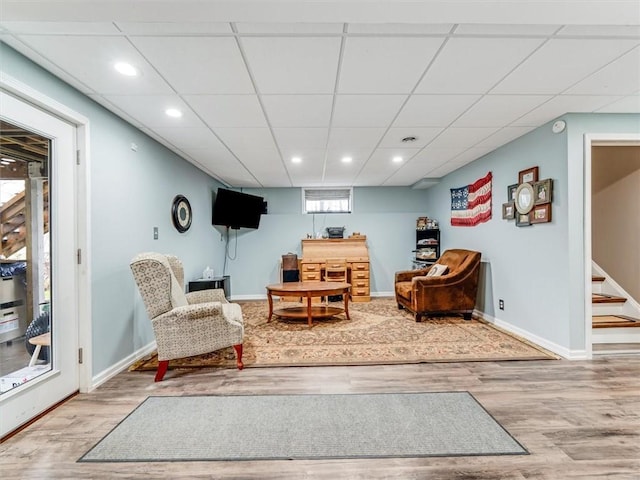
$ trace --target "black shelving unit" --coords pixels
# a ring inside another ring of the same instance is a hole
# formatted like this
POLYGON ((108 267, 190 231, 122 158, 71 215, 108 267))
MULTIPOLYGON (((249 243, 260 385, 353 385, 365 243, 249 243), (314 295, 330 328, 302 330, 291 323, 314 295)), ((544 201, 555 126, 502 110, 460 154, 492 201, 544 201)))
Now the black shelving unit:
POLYGON ((414 251, 414 268, 423 268, 436 262, 440 256, 440 230, 437 228, 416 229, 416 247, 414 251))

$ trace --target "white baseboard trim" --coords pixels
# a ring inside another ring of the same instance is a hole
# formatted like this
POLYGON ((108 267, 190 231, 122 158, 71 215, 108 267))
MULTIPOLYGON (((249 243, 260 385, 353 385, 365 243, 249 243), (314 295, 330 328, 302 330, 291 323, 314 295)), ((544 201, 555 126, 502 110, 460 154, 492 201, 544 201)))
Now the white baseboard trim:
POLYGON ((530 332, 480 311, 474 310, 475 315, 492 324, 532 342, 539 346, 548 350, 566 359, 573 360, 583 360, 591 358, 586 350, 570 350, 565 347, 549 341, 530 332))
POLYGON ((119 373, 127 369, 132 364, 138 360, 152 353, 156 348, 156 342, 152 340, 152 342, 134 352, 109 368, 92 377, 92 380, 89 392, 92 391, 119 373))

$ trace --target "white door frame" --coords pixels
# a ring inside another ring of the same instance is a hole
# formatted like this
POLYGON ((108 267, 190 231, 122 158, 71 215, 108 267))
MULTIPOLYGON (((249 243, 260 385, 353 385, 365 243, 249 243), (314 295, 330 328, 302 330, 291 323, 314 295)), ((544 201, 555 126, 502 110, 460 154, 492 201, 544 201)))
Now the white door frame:
POLYGON ((77 134, 76 143, 77 152, 76 181, 76 211, 77 215, 76 236, 76 243, 81 251, 81 263, 78 269, 76 282, 78 290, 77 294, 78 322, 78 347, 82 353, 82 361, 79 365, 79 389, 83 394, 92 390, 92 379, 91 298, 90 280, 91 276, 89 219, 90 215, 89 151, 89 122, 88 118, 14 78, 4 72, 0 71, 0 88, 29 103, 38 107, 52 115, 60 118, 75 125, 77 134))
POLYGON ((640 145, 640 134, 589 133, 584 135, 584 249, 585 294, 584 297, 585 303, 584 307, 585 315, 585 351, 588 359, 592 359, 592 317, 593 313, 592 296, 592 220, 591 216, 592 204, 591 186, 592 182, 592 146, 621 146, 640 145))

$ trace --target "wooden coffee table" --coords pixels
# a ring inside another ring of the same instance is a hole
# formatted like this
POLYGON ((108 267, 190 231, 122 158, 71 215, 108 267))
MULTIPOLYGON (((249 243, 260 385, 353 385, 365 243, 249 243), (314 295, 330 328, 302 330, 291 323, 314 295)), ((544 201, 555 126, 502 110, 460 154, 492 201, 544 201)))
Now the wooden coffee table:
POLYGON ((302 319, 307 318, 308 324, 311 327, 314 318, 328 318, 344 312, 348 320, 350 319, 348 309, 349 296, 351 284, 343 282, 285 282, 287 283, 274 284, 266 286, 269 306, 268 322, 271 321, 273 315, 279 316, 285 318, 295 318, 302 319), (277 296, 300 297, 305 297, 307 300, 307 306, 294 306, 273 310, 273 295, 277 296), (327 297, 333 295, 342 295, 344 300, 344 308, 325 305, 312 305, 311 300, 314 297, 327 297))

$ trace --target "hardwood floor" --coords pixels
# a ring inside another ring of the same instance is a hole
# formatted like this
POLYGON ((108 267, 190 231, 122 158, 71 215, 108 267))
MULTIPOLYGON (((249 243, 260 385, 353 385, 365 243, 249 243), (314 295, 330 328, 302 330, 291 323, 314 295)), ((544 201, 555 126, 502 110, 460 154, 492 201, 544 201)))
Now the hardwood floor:
POLYGON ((500 479, 640 479, 640 355, 598 357, 592 361, 572 361, 564 360, 450 363, 349 367, 250 368, 243 370, 169 371, 163 382, 153 383, 154 372, 123 372, 90 394, 78 395, 0 445, 0 475, 1 479, 113 479, 117 478, 172 479, 194 478, 239 479, 500 479), (75 463, 80 457, 149 395, 395 392, 466 391, 471 392, 493 417, 529 451, 531 455, 515 456, 400 458, 299 461, 108 463, 75 463))

